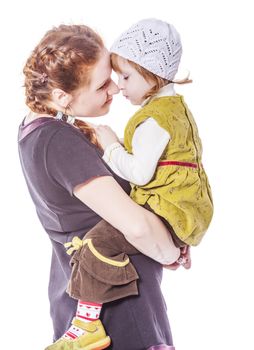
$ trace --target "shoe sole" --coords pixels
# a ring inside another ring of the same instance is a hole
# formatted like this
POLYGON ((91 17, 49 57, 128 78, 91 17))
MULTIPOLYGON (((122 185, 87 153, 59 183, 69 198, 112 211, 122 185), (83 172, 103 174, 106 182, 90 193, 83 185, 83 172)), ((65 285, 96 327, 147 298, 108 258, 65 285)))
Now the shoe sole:
POLYGON ((107 337, 97 342, 87 346, 82 349, 85 350, 101 350, 105 349, 110 345, 111 341, 110 337, 108 335, 107 337))

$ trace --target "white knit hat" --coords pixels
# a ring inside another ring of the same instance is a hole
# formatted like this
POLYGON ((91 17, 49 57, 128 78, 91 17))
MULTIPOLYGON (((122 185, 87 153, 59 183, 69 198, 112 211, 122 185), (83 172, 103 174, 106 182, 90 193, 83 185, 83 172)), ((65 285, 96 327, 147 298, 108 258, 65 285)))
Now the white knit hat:
POLYGON ((182 51, 182 47, 179 33, 175 30, 174 26, 163 21, 151 18, 152 19, 144 19, 133 25, 126 31, 122 33, 118 39, 114 42, 110 50, 113 53, 115 53, 124 58, 134 62, 151 72, 159 76, 168 80, 173 80, 177 72, 181 57, 182 51))

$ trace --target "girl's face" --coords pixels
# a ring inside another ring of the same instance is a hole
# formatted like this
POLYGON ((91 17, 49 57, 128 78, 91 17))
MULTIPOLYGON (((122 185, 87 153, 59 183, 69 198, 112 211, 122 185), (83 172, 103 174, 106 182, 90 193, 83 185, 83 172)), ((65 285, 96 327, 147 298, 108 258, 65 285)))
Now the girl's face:
POLYGON ((113 95, 119 92, 117 85, 112 81, 111 76, 111 72, 112 70, 110 62, 110 56, 108 51, 105 48, 100 58, 93 68, 91 72, 90 80, 90 84, 82 88, 75 92, 73 96, 70 104, 73 115, 80 117, 96 117, 101 116, 107 114, 110 108, 110 105, 113 99, 113 95))
POLYGON ((118 78, 118 86, 124 96, 134 105, 141 105, 145 98, 146 93, 154 86, 154 82, 150 82, 145 80, 143 76, 138 73, 136 69, 129 64, 128 61, 121 57, 118 57, 118 66, 121 72, 117 72, 118 78))

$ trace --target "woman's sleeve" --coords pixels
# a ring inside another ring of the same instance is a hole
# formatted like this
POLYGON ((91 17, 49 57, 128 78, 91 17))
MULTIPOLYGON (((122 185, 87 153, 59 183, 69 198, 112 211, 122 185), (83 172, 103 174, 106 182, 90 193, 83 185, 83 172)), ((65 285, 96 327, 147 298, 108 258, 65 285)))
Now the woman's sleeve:
POLYGON ((79 130, 76 130, 66 126, 57 131, 51 139, 47 147, 46 162, 46 168, 49 176, 58 184, 65 188, 73 196, 73 191, 76 186, 96 177, 105 176, 112 176, 112 174, 106 167, 96 148, 86 139, 85 135, 81 134, 79 130))

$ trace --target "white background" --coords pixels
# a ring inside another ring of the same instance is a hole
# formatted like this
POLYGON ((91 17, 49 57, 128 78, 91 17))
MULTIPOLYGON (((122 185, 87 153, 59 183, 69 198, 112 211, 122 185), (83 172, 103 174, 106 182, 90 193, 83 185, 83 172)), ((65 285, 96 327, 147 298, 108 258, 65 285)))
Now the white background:
MULTIPOLYGON (((168 311, 177 350, 253 349, 253 258, 253 156, 253 109, 252 104, 253 78, 253 14, 250 1, 201 1, 195 0, 157 1, 66 1, 48 0, 27 2, 23 0, 4 3, 0 9, 0 41, 1 145, 1 234, 1 297, 0 301, 1 333, 0 340, 2 349, 4 343, 9 344, 8 349, 40 350, 51 343, 52 331, 47 294, 47 287, 51 250, 49 241, 38 220, 21 172, 17 151, 17 128, 26 113, 22 84, 22 68, 30 52, 48 29, 61 23, 85 23, 98 31, 103 37, 107 46, 124 30, 136 21, 148 17, 156 17, 173 23, 181 34, 184 52, 181 66, 190 70, 194 83, 177 89, 177 93, 183 94, 196 119, 203 142, 204 154, 203 162, 209 175, 215 203, 215 215, 210 229, 200 246, 193 250, 193 268, 189 271, 179 270, 175 272, 164 271, 163 290, 168 306, 168 311)), ((115 98, 110 114, 95 121, 108 124, 122 136, 124 126, 134 109, 120 95, 115 98)))

